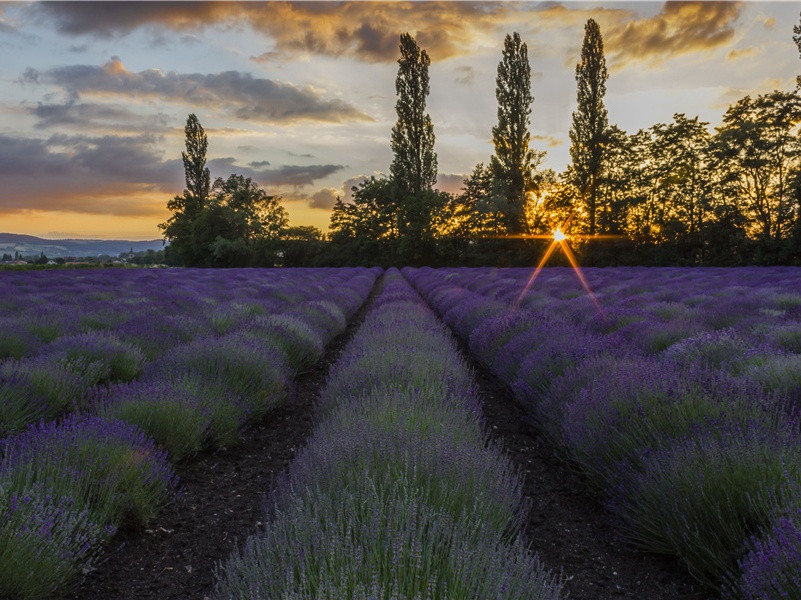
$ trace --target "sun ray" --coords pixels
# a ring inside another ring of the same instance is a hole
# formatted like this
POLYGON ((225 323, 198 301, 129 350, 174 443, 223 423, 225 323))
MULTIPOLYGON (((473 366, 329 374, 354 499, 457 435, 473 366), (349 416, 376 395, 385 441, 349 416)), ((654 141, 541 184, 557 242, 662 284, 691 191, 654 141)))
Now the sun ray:
POLYGON ((597 308, 602 315, 604 314, 600 303, 590 287, 588 282, 584 276, 574 254, 566 242, 567 241, 562 241, 560 244, 566 256, 578 278, 582 284, 586 292, 597 308))
POLYGON ((553 240, 549 246, 545 254, 529 280, 513 305, 515 309, 519 308, 523 298, 531 287, 553 252, 560 243, 555 240, 553 240))

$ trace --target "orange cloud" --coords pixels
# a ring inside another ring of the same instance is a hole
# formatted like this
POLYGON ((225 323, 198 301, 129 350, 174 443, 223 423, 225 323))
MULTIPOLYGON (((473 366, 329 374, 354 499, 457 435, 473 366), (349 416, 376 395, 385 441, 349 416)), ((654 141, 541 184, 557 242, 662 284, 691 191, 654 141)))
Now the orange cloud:
POLYGON ((43 3, 31 9, 54 22, 59 32, 72 35, 91 34, 108 38, 125 34, 141 26, 162 27, 178 31, 185 31, 223 23, 248 24, 255 30, 267 35, 275 41, 276 49, 255 58, 267 59, 300 52, 333 56, 348 56, 368 62, 392 62, 397 59, 399 34, 410 32, 435 61, 471 52, 476 36, 486 31, 490 25, 501 23, 510 9, 502 2, 413 2, 351 2, 210 2, 144 3, 90 2, 43 3))
POLYGON ((757 55, 760 52, 754 47, 747 47, 749 48, 735 49, 732 50, 727 53, 727 60, 732 61, 739 60, 745 58, 749 58, 757 55))
POLYGON ((657 64, 672 57, 715 49, 730 42, 735 34, 734 26, 741 14, 743 2, 711 1, 696 1, 666 2, 659 14, 649 18, 626 22, 614 27, 604 35, 608 55, 621 66, 631 62, 650 61, 657 64))

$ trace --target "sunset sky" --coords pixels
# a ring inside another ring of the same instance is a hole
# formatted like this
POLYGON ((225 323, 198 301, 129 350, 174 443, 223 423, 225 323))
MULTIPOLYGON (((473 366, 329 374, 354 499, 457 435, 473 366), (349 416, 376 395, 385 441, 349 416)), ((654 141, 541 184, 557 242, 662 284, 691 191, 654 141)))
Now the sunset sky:
POLYGON ((496 121, 495 77, 505 34, 518 31, 527 44, 532 71, 534 148, 548 151, 543 166, 561 170, 568 163, 568 132, 576 100, 574 72, 588 17, 600 23, 610 75, 606 98, 610 122, 631 133, 682 113, 718 125, 727 106, 746 94, 793 89, 801 64, 791 33, 801 10, 799 2, 437 2, 265 3, 55 2, 0 4, 0 231, 52 237, 152 239, 161 237, 156 225, 167 218, 166 201, 184 188, 181 154, 187 114, 195 112, 209 137, 208 165, 213 178, 237 172, 251 177, 272 194, 281 194, 293 225, 313 225, 326 230, 333 201, 365 176, 388 173, 391 160, 389 137, 396 116, 394 106, 399 34, 409 31, 431 57, 428 109, 434 124, 440 189, 457 192, 465 175, 492 154, 491 129, 496 121))

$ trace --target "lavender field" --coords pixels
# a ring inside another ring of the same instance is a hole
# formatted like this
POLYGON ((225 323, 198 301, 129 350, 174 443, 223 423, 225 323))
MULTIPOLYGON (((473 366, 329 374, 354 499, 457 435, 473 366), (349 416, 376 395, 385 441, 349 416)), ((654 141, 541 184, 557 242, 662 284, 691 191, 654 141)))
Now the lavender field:
POLYGON ((110 270, 4 273, 0 283, 0 459, 0 596, 6 598, 46 598, 56 596, 83 572, 90 570, 117 529, 143 526, 181 490, 173 465, 190 459, 201 450, 235 444, 249 422, 269 418, 269 412, 286 401, 292 378, 320 359, 325 343, 344 330, 346 322, 366 299, 380 269, 184 271, 144 270, 110 270))
POLYGON ((532 420, 584 475, 588 484, 600 495, 629 544, 653 552, 679 556, 696 579, 729 598, 801 598, 801 449, 797 416, 801 393, 801 271, 796 268, 752 268, 730 269, 624 268, 583 270, 596 300, 584 290, 571 269, 547 268, 521 298, 532 272, 526 269, 406 269, 404 273, 452 330, 468 344, 472 353, 512 389, 532 420))
POLYGON ((54 598, 71 589, 103 560, 119 530, 141 531, 182 493, 179 469, 202 453, 237 445, 253 423, 269 423, 274 410, 291 401, 293 381, 324 359, 326 346, 367 306, 345 347, 329 366, 313 408, 314 432, 265 494, 263 526, 218 563, 211 598, 555 599, 569 596, 572 565, 544 564, 537 552, 548 541, 525 533, 530 501, 523 493, 524 474, 489 431, 472 360, 506 385, 506 402, 522 405, 531 435, 541 435, 605 508, 605 517, 630 548, 677 557, 692 577, 717 598, 756 599, 801 598, 801 449, 797 411, 801 402, 801 270, 794 268, 685 269, 677 268, 585 269, 589 293, 569 268, 545 268, 532 283, 532 269, 345 269, 99 270, 2 273, 0 292, 0 598, 54 598))

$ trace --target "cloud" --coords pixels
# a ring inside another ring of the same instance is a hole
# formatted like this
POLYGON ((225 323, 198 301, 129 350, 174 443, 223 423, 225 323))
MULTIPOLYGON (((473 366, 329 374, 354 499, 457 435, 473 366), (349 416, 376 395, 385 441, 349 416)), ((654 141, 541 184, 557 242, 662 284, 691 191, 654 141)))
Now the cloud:
POLYGON ((159 28, 181 32, 186 32, 212 26, 239 26, 246 24, 274 41, 276 48, 256 59, 268 60, 304 53, 351 57, 367 62, 393 62, 397 59, 399 35, 404 32, 410 32, 435 61, 470 52, 476 36, 486 32, 489 26, 502 24, 510 9, 505 3, 489 2, 319 2, 199 2, 173 2, 145 3, 123 2, 68 2, 35 4, 30 9, 37 19, 52 22, 60 33, 71 35, 90 35, 110 39, 143 27, 159 28))
POLYGON ((606 48, 613 61, 619 62, 618 67, 632 62, 647 61, 658 64, 672 57, 716 49, 730 42, 736 33, 734 28, 743 8, 743 2, 710 1, 696 0, 692 1, 667 1, 657 16, 625 22, 612 27, 604 36, 606 48))
POLYGON ((150 69, 136 73, 127 70, 118 58, 114 57, 103 66, 77 65, 56 68, 41 72, 29 67, 22 76, 23 81, 31 83, 47 83, 59 85, 74 98, 84 95, 148 98, 219 109, 241 119, 269 123, 289 123, 301 120, 340 122, 347 120, 373 120, 343 100, 322 98, 318 92, 308 87, 298 87, 291 84, 255 77, 248 73, 230 71, 214 74, 184 74, 150 69))
POLYGON ((472 83, 475 78, 476 74, 475 70, 470 66, 460 66, 455 69, 457 74, 456 78, 453 80, 457 83, 464 85, 468 85, 472 83))
POLYGON ((454 194, 458 194, 462 188, 464 180, 467 176, 463 174, 441 174, 437 174, 436 188, 441 191, 454 194))
POLYGON ((544 142, 546 146, 550 148, 559 146, 563 144, 565 140, 549 135, 532 135, 531 138, 538 141, 544 142))
POLYGON ((287 155, 300 158, 314 158, 314 155, 307 153, 295 153, 291 151, 286 151, 287 155))
POLYGON ((312 195, 308 202, 309 207, 319 209, 331 210, 339 196, 339 190, 332 188, 323 188, 312 195))
POLYGON ((165 113, 159 113, 148 115, 140 115, 133 112, 124 106, 116 104, 83 103, 74 101, 69 101, 62 104, 45 104, 40 102, 35 106, 27 106, 25 110, 39 119, 34 127, 38 129, 71 127, 83 132, 90 131, 108 131, 112 130, 118 134, 122 132, 134 133, 149 132, 153 133, 165 130, 169 126, 170 119, 165 113))
POLYGON ((54 23, 58 32, 68 35, 82 35, 89 34, 108 39, 122 34, 126 34, 139 27, 149 25, 161 25, 169 29, 184 31, 198 28, 219 20, 235 19, 240 7, 234 3, 216 2, 113 2, 64 2, 51 6, 46 3, 32 5, 30 9, 36 18, 54 23))
POLYGON ((739 60, 745 58, 749 58, 757 55, 760 52, 754 47, 747 47, 749 48, 735 49, 728 52, 726 57, 728 61, 734 61, 739 60))
MULTIPOLYGON (((15 137, 0 134, 0 206, 0 214, 24 210, 62 211, 101 215, 162 217, 167 200, 183 188, 183 168, 180 158, 164 160, 159 150, 163 139, 153 135, 123 136, 53 135, 46 139, 15 137), (163 204, 153 203, 154 196, 163 195, 163 204)), ((295 187, 311 184, 343 169, 343 165, 271 166, 262 160, 243 167, 232 157, 209 159, 207 163, 213 177, 241 174, 268 188, 295 187)), ((323 208, 331 199, 320 190, 309 198, 310 207, 323 208)))
POLYGON ((108 136, 96 137, 56 135, 46 140, 0 135, 0 176, 4 182, 0 189, 0 212, 10 212, 22 210, 54 210, 108 215, 137 216, 156 214, 152 202, 140 198, 153 192, 166 193, 174 192, 182 186, 180 160, 163 161, 156 150, 159 140, 152 136, 108 136))
POLYGON ((273 168, 254 167, 254 162, 247 167, 237 166, 235 158, 230 157, 212 159, 206 162, 213 176, 221 176, 226 177, 232 173, 238 173, 250 178, 264 186, 287 186, 298 187, 311 184, 318 180, 333 174, 343 169, 343 165, 326 164, 322 165, 284 165, 273 168))

